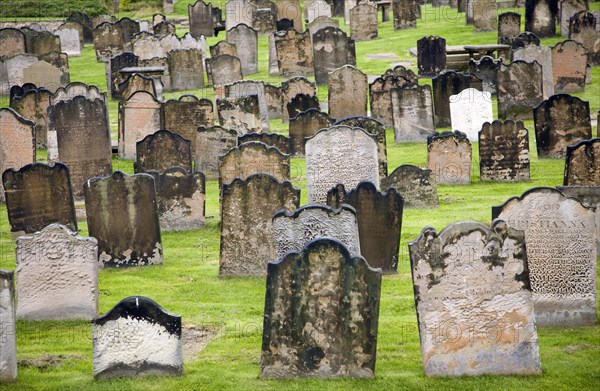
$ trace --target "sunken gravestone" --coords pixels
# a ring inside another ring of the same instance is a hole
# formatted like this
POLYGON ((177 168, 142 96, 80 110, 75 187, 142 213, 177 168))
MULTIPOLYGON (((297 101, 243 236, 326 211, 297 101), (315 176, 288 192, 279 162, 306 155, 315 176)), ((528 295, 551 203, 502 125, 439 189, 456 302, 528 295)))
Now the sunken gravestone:
POLYGON ((428 169, 424 169, 411 165, 401 165, 394 170, 389 176, 381 179, 381 189, 387 189, 394 188, 402 197, 404 202, 403 206, 407 208, 435 208, 439 207, 439 202, 437 189, 433 180, 433 175, 432 171, 428 169))
POLYGON ((438 184, 467 184, 471 182, 471 168, 472 146, 466 134, 458 131, 448 132, 436 133, 428 138, 427 145, 428 168, 434 173, 435 182, 438 184))
POLYGON ((542 67, 538 62, 529 63, 522 61, 515 61, 507 65, 501 63, 497 73, 498 115, 501 118, 510 118, 515 120, 520 119, 524 120, 533 118, 533 108, 539 105, 543 100, 543 80, 542 67))
POLYGON ((219 157, 225 154, 228 150, 237 146, 237 131, 230 129, 226 129, 220 126, 202 126, 198 128, 196 135, 196 144, 193 152, 195 169, 205 174, 207 179, 213 180, 218 178, 219 166, 219 157))
POLYGON ((567 146, 566 153, 564 179, 564 186, 575 186, 600 187, 600 138, 596 138, 589 140, 583 140, 571 145, 567 146))
POLYGON ((126 159, 135 159, 136 149, 136 143, 144 138, 160 129, 161 115, 161 102, 156 99, 153 95, 145 91, 137 91, 127 100, 119 104, 119 157, 126 159))
POLYGON ((0 327, 0 383, 17 381, 17 363, 16 340, 16 325, 15 306, 14 301, 15 297, 14 286, 14 272, 0 269, 0 323, 3 327, 0 327))
POLYGON ((306 138, 314 136, 319 130, 330 127, 332 125, 333 121, 329 115, 314 108, 312 108, 300 113, 290 120, 289 125, 289 135, 291 142, 292 155, 297 157, 305 155, 305 146, 306 138))
POLYGON ((504 122, 495 119, 492 123, 488 122, 484 123, 479 134, 479 157, 480 175, 481 181, 500 181, 504 182, 529 181, 530 173, 529 134, 522 121, 505 120, 504 122))
POLYGON ((219 181, 220 185, 231 183, 234 179, 238 178, 245 179, 249 176, 256 173, 266 173, 273 176, 281 181, 290 180, 290 156, 282 153, 278 148, 268 146, 261 142, 248 142, 232 148, 219 158, 220 163, 219 170, 219 181))
POLYGON ((134 164, 134 168, 136 173, 146 172, 152 170, 162 172, 171 167, 181 167, 188 172, 192 172, 192 163, 191 142, 178 135, 166 130, 160 130, 147 136, 142 140, 136 143, 136 160, 134 164))
POLYGON ((446 39, 436 36, 430 36, 428 37, 424 37, 417 41, 417 52, 418 72, 419 76, 429 77, 433 77, 437 75, 441 72, 446 69, 446 39))
POLYGON ((451 128, 465 133, 470 141, 477 141, 478 137, 478 133, 481 129, 484 123, 493 121, 492 99, 490 92, 483 92, 473 88, 468 88, 455 95, 450 96, 451 128))
POLYGON ((349 65, 343 67, 336 69, 329 74, 328 83, 328 95, 329 113, 331 117, 341 119, 354 116, 367 116, 368 86, 368 76, 356 67, 349 65))
POLYGON ((529 31, 541 38, 548 37, 552 37, 556 35, 556 22, 558 10, 558 2, 555 0, 526 0, 525 9, 525 30, 529 31))
POLYGON ((417 239, 409 244, 409 250, 424 372, 428 376, 499 375, 519 374, 524 375, 542 374, 536 326, 537 304, 534 312, 531 289, 528 274, 528 259, 525 249, 525 235, 500 220, 494 220, 491 227, 477 222, 469 221, 458 222, 448 226, 438 233, 431 227, 425 227, 417 239))
POLYGON ((155 188, 153 176, 146 174, 127 175, 120 171, 116 171, 109 177, 95 177, 88 180, 84 187, 85 202, 89 235, 98 239, 98 254, 99 262, 105 267, 122 267, 163 264, 163 257, 155 188))
POLYGON ((572 40, 567 40, 558 43, 551 48, 552 54, 552 69, 554 88, 556 93, 564 92, 581 91, 585 91, 587 65, 588 61, 588 53, 584 46, 577 42, 572 40))
POLYGON ((407 142, 425 141, 435 130, 431 86, 427 85, 421 86, 417 84, 412 84, 399 88, 395 88, 391 90, 392 113, 395 142, 407 142))
POLYGON ((459 94, 464 90, 470 88, 476 89, 482 92, 482 81, 474 75, 467 73, 463 73, 451 70, 442 72, 438 75, 432 78, 435 127, 451 127, 451 121, 450 100, 451 96, 459 94))

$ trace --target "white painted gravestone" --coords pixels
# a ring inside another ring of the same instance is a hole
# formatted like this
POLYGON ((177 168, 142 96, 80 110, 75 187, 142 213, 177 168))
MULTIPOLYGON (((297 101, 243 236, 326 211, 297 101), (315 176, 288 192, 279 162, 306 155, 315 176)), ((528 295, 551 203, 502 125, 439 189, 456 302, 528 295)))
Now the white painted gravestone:
POLYGON ((473 88, 468 88, 455 95, 450 95, 451 126, 453 130, 457 130, 466 134, 470 141, 478 141, 478 132, 482 129, 482 125, 486 122, 491 123, 493 120, 492 101, 490 92, 483 92, 473 88))

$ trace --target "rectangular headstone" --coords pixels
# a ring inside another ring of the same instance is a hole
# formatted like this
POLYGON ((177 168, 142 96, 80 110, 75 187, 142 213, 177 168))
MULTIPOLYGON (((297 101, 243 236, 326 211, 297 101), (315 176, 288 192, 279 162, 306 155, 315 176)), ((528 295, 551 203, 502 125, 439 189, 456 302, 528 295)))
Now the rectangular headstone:
POLYGON ((160 115, 161 103, 150 93, 143 91, 138 91, 131 96, 128 100, 119 104, 119 111, 120 115, 119 122, 119 157, 129 159, 135 159, 135 153, 136 143, 148 135, 152 134, 160 129, 160 115))
POLYGON ((458 131, 452 132, 447 132, 437 133, 429 137, 427 143, 427 151, 428 167, 434 174, 436 184, 467 184, 471 182, 471 176, 472 146, 466 134, 458 131))
POLYGON ((9 382, 16 381, 17 377, 17 363, 16 340, 16 321, 15 310, 14 271, 0 270, 0 364, 0 382, 9 382))
POLYGON ((529 181, 530 175, 529 134, 521 121, 517 121, 507 120, 503 122, 498 119, 490 123, 486 122, 479 133, 479 155, 480 175, 481 181, 529 181))
POLYGON ((396 142, 409 142, 426 141, 429 136, 435 132, 431 87, 427 85, 422 86, 416 85, 408 85, 402 88, 396 88, 391 91, 392 114, 394 131, 394 138, 396 142))

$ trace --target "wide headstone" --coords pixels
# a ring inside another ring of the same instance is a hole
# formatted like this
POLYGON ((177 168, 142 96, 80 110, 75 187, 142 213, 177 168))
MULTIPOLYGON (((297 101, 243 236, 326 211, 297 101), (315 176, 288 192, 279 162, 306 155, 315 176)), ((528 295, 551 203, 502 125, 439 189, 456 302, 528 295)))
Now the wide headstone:
POLYGON ((401 194, 404 201, 404 207, 409 208, 435 208, 439 207, 439 202, 437 190, 432 175, 432 171, 428 169, 424 169, 411 165, 401 165, 394 170, 389 176, 381 179, 381 185, 382 189, 387 189, 394 188, 397 192, 401 194))
POLYGON ((238 57, 240 59, 243 75, 253 74, 258 72, 258 36, 257 31, 245 24, 240 24, 227 30, 227 42, 236 45, 238 57))
POLYGON ((482 91, 487 92, 495 96, 497 92, 497 74, 499 67, 502 62, 502 59, 495 59, 490 56, 482 56, 479 60, 469 59, 469 72, 478 78, 482 81, 482 91))
POLYGON ((520 34, 521 20, 521 14, 514 12, 506 12, 498 15, 498 44, 506 44, 510 45, 514 39, 520 34))
POLYGON ((202 51, 194 49, 184 49, 182 50, 175 50, 169 51, 167 55, 171 82, 170 86, 173 91, 196 89, 204 89, 203 64, 202 51))
POLYGON ((451 128, 462 132, 466 134, 470 141, 478 141, 478 133, 481 129, 484 123, 493 121, 492 99, 490 92, 483 92, 473 88, 468 88, 455 95, 450 95, 451 128))
POLYGON ((437 133, 429 137, 427 143, 427 150, 428 168, 433 172, 436 184, 469 184, 471 181, 471 172, 472 146, 466 134, 458 131, 448 132, 437 133))
POLYGON ((560 30, 561 36, 565 37, 569 37, 569 30, 570 18, 579 12, 588 10, 588 0, 559 0, 559 14, 560 30))
POLYGON ((275 133, 248 133, 244 135, 238 136, 238 145, 251 142, 261 142, 268 146, 276 148, 284 154, 291 154, 291 141, 290 137, 275 133))
POLYGON ((201 0, 197 0, 194 4, 188 4, 188 8, 189 30, 193 37, 197 38, 203 35, 206 37, 211 37, 215 35, 213 20, 213 8, 211 3, 206 3, 201 0))
POLYGON ((261 142, 248 142, 232 148, 223 155, 219 157, 219 182, 221 186, 233 182, 236 178, 247 179, 251 174, 262 173, 266 173, 280 181, 290 180, 290 156, 283 153, 275 147, 271 147, 261 142))
POLYGON ((435 124, 436 128, 451 127, 450 99, 452 95, 460 94, 463 90, 471 88, 482 91, 482 81, 472 74, 451 71, 445 71, 432 78, 434 111, 435 124))
POLYGON ((520 197, 514 197, 506 201, 503 205, 491 208, 493 217, 505 220, 513 227, 525 231, 526 251, 534 303, 536 323, 540 326, 569 327, 595 325, 597 321, 597 260, 596 215, 593 208, 588 208, 576 199, 567 197, 556 189, 539 187, 528 190, 520 197))
POLYGON ((425 227, 417 239, 409 244, 409 249, 423 365, 426 376, 502 375, 527 375, 542 374, 536 326, 538 310, 533 304, 528 272, 528 257, 525 251, 525 235, 500 220, 494 220, 491 227, 474 221, 463 221, 449 225, 438 233, 431 227, 425 227))
POLYGON ((517 121, 507 120, 503 122, 499 120, 495 120, 492 122, 486 122, 482 127, 479 133, 479 155, 480 177, 481 181, 496 181, 507 182, 530 181, 530 173, 529 134, 522 121, 517 121))
POLYGON ((160 120, 161 102, 156 99, 153 95, 145 91, 137 91, 130 98, 119 105, 119 111, 120 115, 119 122, 119 157, 127 159, 135 159, 136 147, 136 143, 144 138, 160 129, 161 125, 160 120))
POLYGON ((541 38, 548 37, 556 36, 556 22, 558 10, 558 5, 556 0, 526 0, 525 9, 525 30, 532 32, 541 38))
POLYGON ((586 83, 586 77, 588 58, 588 53, 584 46, 577 42, 572 40, 568 40, 558 43, 551 48, 552 52, 552 68, 554 88, 555 92, 559 93, 563 92, 584 91, 586 83))
POLYGON ((206 60, 207 72, 210 70, 211 81, 213 86, 223 86, 227 84, 230 84, 243 79, 242 69, 242 65, 239 58, 237 57, 226 54, 222 54, 208 59, 206 60))
POLYGON ((350 37, 355 41, 369 41, 377 39, 378 35, 377 12, 377 7, 372 2, 363 2, 350 10, 350 37))
POLYGON ((0 31, 0 57, 10 57, 15 55, 22 54, 26 53, 26 39, 25 35, 21 30, 14 28, 2 28, 0 31))
POLYGON ((305 155, 305 145, 306 139, 313 136, 322 129, 330 127, 334 121, 329 115, 314 108, 301 112, 289 121, 289 135, 291 142, 292 155, 296 157, 305 155))
POLYGON ((191 141, 184 138, 178 134, 173 133, 167 130, 160 130, 147 136, 143 140, 136 142, 136 160, 134 164, 134 168, 136 173, 146 172, 152 170, 162 172, 172 167, 182 167, 187 173, 192 173, 192 164, 191 141))
POLYGON ((552 51, 550 47, 541 45, 539 46, 533 45, 529 45, 525 47, 514 50, 513 49, 512 56, 513 61, 522 60, 530 63, 537 62, 542 66, 543 80, 543 93, 544 99, 547 99, 554 94, 553 70, 552 51))
POLYGON ((431 86, 427 85, 421 86, 417 84, 412 84, 399 88, 395 88, 391 90, 392 113, 395 142, 409 142, 426 141, 428 136, 435 132, 433 108, 431 86))
POLYGON ((261 116, 259 100, 258 95, 249 95, 247 96, 217 99, 217 107, 219 122, 220 125, 229 129, 235 129, 239 135, 252 132, 261 132, 264 126, 264 122, 261 116))
POLYGON ((2 325, 0 328, 0 382, 12 382, 17 380, 17 373, 16 328, 14 278, 14 272, 0 269, 0 321, 2 325))
POLYGON ((23 69, 23 82, 34 84, 40 88, 44 88, 53 93, 60 87, 64 85, 62 82, 62 74, 60 69, 45 61, 39 61, 23 69))
POLYGON ((335 27, 325 27, 314 34, 312 38, 313 44, 314 68, 316 84, 327 84, 329 75, 334 70, 347 64, 354 65, 356 60, 352 61, 355 56, 354 41, 348 38, 344 31, 335 27))
POLYGON ((429 77, 433 77, 437 75, 441 72, 446 69, 446 39, 436 36, 430 36, 428 37, 424 37, 417 41, 417 52, 418 72, 419 76, 429 77))
POLYGON ((353 116, 367 116, 368 86, 368 76, 356 67, 350 65, 346 65, 335 70, 329 74, 328 83, 328 94, 329 112, 330 116, 340 119, 353 116))
POLYGON ((211 100, 205 98, 199 99, 193 95, 183 95, 177 99, 172 99, 162 103, 161 107, 162 111, 161 116, 163 128, 180 135, 184 138, 191 141, 192 152, 194 150, 196 142, 196 135, 197 129, 201 126, 211 126, 214 122, 214 113, 213 104, 211 100))
POLYGON ((284 31, 277 31, 274 35, 274 44, 276 52, 277 63, 280 76, 288 78, 298 76, 308 76, 314 74, 314 66, 312 40, 309 30, 301 33, 291 29, 284 31))
POLYGON ((147 174, 140 174, 128 175, 116 170, 110 177, 95 177, 88 180, 84 186, 85 204, 89 235, 98 239, 98 256, 100 264, 105 267, 122 267, 163 264, 162 246, 158 215, 154 180, 152 176, 147 174))
POLYGON ((394 89, 402 88, 413 83, 406 78, 389 74, 379 77, 369 84, 369 93, 370 113, 372 117, 381 122, 387 127, 393 127, 393 108, 391 91, 394 89))
POLYGON ((238 135, 236 131, 232 129, 226 129, 220 126, 201 126, 197 129, 195 148, 193 152, 195 169, 205 174, 207 179, 213 180, 219 178, 219 157, 223 155, 229 150, 237 146, 237 139, 238 135))
POLYGON ((583 140, 574 144, 567 146, 565 163, 564 182, 564 186, 575 186, 600 187, 600 137, 588 140, 583 140))
POLYGON ((543 100, 543 74, 542 67, 538 62, 529 63, 522 61, 516 61, 506 65, 501 63, 497 73, 498 115, 501 118, 510 118, 515 120, 520 119, 524 120, 533 118, 533 108, 539 105, 543 100))

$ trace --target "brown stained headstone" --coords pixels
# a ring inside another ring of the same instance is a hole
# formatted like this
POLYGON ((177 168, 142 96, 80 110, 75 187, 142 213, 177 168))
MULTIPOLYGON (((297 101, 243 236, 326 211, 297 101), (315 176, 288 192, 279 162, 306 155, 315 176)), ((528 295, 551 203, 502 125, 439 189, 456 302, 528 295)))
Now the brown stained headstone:
POLYGON ((202 51, 194 49, 183 49, 181 50, 172 50, 167 53, 171 82, 170 86, 173 91, 200 89, 204 88, 203 64, 202 51))
POLYGON ((0 31, 0 57, 9 57, 14 55, 26 53, 26 41, 25 34, 18 29, 12 28, 2 28, 0 31))
POLYGON ((237 49, 235 43, 230 43, 224 40, 222 40, 213 45, 209 47, 211 57, 215 57, 223 54, 227 54, 231 56, 237 57, 237 49))
POLYGON ((118 89, 121 100, 128 100, 135 92, 140 91, 144 91, 149 93, 156 97, 158 96, 155 82, 153 78, 148 77, 141 75, 143 74, 135 73, 119 84, 118 89))
POLYGON ((161 106, 162 111, 161 116, 163 126, 160 127, 174 133, 181 135, 183 138, 191 141, 192 151, 194 150, 196 142, 196 133, 198 128, 202 126, 211 126, 214 122, 214 112, 212 101, 204 98, 200 99, 193 95, 184 95, 177 99, 172 99, 163 103, 161 106))
POLYGON ((537 149, 539 158, 565 158, 567 146, 582 140, 591 139, 592 137, 589 102, 581 100, 580 98, 566 94, 557 94, 544 101, 537 107, 533 109, 535 132, 537 149))
POLYGON ((207 37, 211 37, 215 34, 213 20, 213 8, 211 3, 206 3, 201 0, 197 0, 194 4, 188 4, 188 15, 190 32, 193 37, 197 38, 203 35, 207 37))
POLYGON ((446 39, 436 36, 430 36, 428 37, 424 37, 417 41, 417 50, 418 72, 419 76, 429 77, 433 77, 446 69, 446 39))
POLYGON ((318 31, 312 36, 313 46, 313 55, 315 78, 317 84, 328 84, 329 73, 347 64, 356 65, 355 61, 350 60, 355 59, 354 44, 344 31, 338 28, 329 26, 318 31))
POLYGON ((510 45, 513 39, 517 37, 520 33, 521 21, 521 14, 514 12, 506 12, 498 15, 498 44, 506 44, 510 45))
POLYGON ((266 173, 276 178, 280 181, 290 180, 290 156, 283 153, 275 147, 271 147, 261 142, 254 141, 242 144, 232 148, 223 155, 219 157, 219 183, 221 187, 232 182, 237 178, 246 179, 252 174, 261 173, 266 173))
POLYGON ((35 84, 39 88, 44 88, 53 93, 60 87, 63 86, 61 79, 62 74, 60 69, 45 61, 39 61, 23 69, 23 82, 35 84))
POLYGON ((121 158, 131 159, 135 159, 135 147, 136 143, 148 135, 153 133, 160 129, 160 119, 161 103, 153 95, 143 91, 137 91, 129 99, 119 104, 119 154, 121 158))
POLYGON ((559 12, 560 32, 561 36, 565 37, 569 37, 569 28, 570 18, 579 12, 588 10, 588 0, 559 0, 559 12))
POLYGON ((588 140, 583 140, 577 143, 568 146, 566 152, 564 179, 563 186, 575 186, 600 187, 600 137, 588 140))
POLYGON ((481 181, 497 181, 506 182, 529 181, 530 175, 529 134, 521 121, 517 121, 507 120, 503 122, 499 120, 496 120, 491 123, 487 122, 483 124, 481 131, 479 133, 479 157, 480 175, 481 181))
POLYGON ((421 86, 417 84, 412 84, 399 88, 395 88, 391 90, 392 112, 395 142, 409 142, 426 141, 428 136, 435 132, 432 94, 430 85, 421 86))
POLYGON ((171 167, 160 173, 156 171, 148 171, 154 178, 156 190, 157 206, 161 231, 181 230, 198 229, 204 227, 205 221, 205 177, 203 173, 199 172, 187 172, 181 167, 171 167))
POLYGON ((77 225, 71 184, 68 167, 61 163, 50 166, 40 163, 31 163, 18 170, 8 169, 3 173, 2 178, 6 199, 8 220, 14 237, 24 234, 30 234, 39 231, 49 224, 58 223, 66 226, 72 230, 77 232, 77 225))
POLYGON ((0 317, 2 320, 2 328, 0 328, 0 382, 5 383, 17 381, 17 351, 16 347, 17 343, 15 304, 14 271, 0 269, 0 317))
MULTIPOLYGON (((316 97, 316 84, 303 77, 294 77, 281 83, 281 98, 283 115, 282 116, 283 122, 288 122, 291 117, 288 112, 287 107, 291 100, 299 94, 305 94, 316 97)), ((314 108, 319 108, 318 106, 314 108)))
POLYGON ((259 36, 269 35, 276 31, 276 16, 274 12, 268 8, 259 9, 254 13, 253 25, 252 27, 256 30, 259 36))
POLYGON ((556 22, 558 10, 558 5, 556 0, 526 0, 525 9, 525 30, 532 32, 541 38, 548 37, 556 36, 556 22))
POLYGON ((502 221, 494 220, 491 227, 474 221, 464 221, 455 223, 446 227, 438 233, 431 227, 424 228, 418 238, 409 244, 409 250, 419 330, 423 368, 426 376, 526 375, 542 374, 536 326, 537 314, 537 304, 534 311, 528 271, 528 258, 525 251, 525 235, 502 221))
POLYGON ((556 93, 564 92, 583 91, 585 90, 588 57, 587 50, 578 42, 571 40, 567 40, 559 43, 552 47, 552 67, 554 87, 556 93))
POLYGON ((300 205, 300 189, 294 187, 290 181, 281 181, 270 175, 263 173, 259 173, 244 179, 236 178, 232 183, 223 185, 221 201, 221 219, 219 275, 254 276, 266 275, 267 269, 267 263, 275 257, 275 245, 271 220, 274 213, 282 209, 293 211, 300 205))
MULTIPOLYGON (((3 172, 9 168, 18 169, 28 164, 36 161, 34 122, 22 117, 15 110, 8 108, 0 108, 0 171, 3 172)), ((4 190, 0 184, 0 201, 4 202, 4 190)))
POLYGON ((41 87, 26 91, 24 94, 15 96, 11 99, 10 106, 12 108, 22 116, 35 122, 35 138, 37 148, 42 148, 47 146, 47 135, 48 131, 47 120, 47 110, 50 104, 51 97, 52 93, 48 90, 41 87))
POLYGON ((292 146, 290 137, 274 133, 249 133, 244 135, 238 136, 238 145, 250 142, 261 142, 268 146, 276 148, 284 154, 291 154, 292 146))
POLYGON ((594 209, 583 205, 578 199, 569 198, 554 188, 535 187, 529 190, 519 197, 513 197, 500 206, 492 207, 492 217, 504 220, 516 229, 525 230, 526 251, 534 303, 536 323, 540 326, 571 327, 594 325, 597 323, 597 259, 596 216, 594 209))
POLYGON ((225 98, 217 99, 217 110, 220 125, 226 128, 236 130, 239 135, 254 132, 261 132, 263 128, 263 122, 260 110, 259 100, 257 95, 250 95, 237 98, 225 98))
POLYGON ((471 181, 471 172, 472 146, 465 133, 457 131, 452 132, 447 132, 437 133, 429 137, 427 143, 427 150, 428 168, 433 172, 436 184, 469 184, 471 181))
POLYGON ((351 255, 342 243, 334 239, 317 239, 308 243, 301 252, 290 252, 277 261, 268 264, 260 378, 293 378, 300 377, 323 378, 345 377, 360 378, 373 378, 375 373, 376 349, 381 283, 381 270, 371 268, 364 258, 351 255), (299 322, 295 321, 296 316, 303 320, 299 322), (346 298, 353 298, 345 303, 346 298))
POLYGON ((282 118, 283 114, 282 103, 282 92, 280 87, 274 86, 269 84, 265 84, 265 100, 267 107, 269 119, 273 119, 282 118))
POLYGON ((597 26, 600 24, 598 17, 592 13, 587 11, 581 11, 573 16, 570 20, 569 31, 569 38, 581 43, 588 51, 589 55, 588 61, 592 66, 596 66, 600 65, 600 31, 597 26))
POLYGON ((310 32, 306 30, 303 34, 291 29, 284 31, 277 31, 274 35, 274 42, 278 67, 280 76, 285 77, 308 76, 314 74, 314 67, 312 43, 310 32))
POLYGON ((408 29, 417 27, 417 1, 413 0, 392 0, 392 5, 394 26, 394 30, 408 29))
POLYGON ((350 10, 350 35, 352 40, 359 41, 368 41, 377 39, 378 35, 377 14, 377 8, 375 4, 371 2, 363 2, 356 6, 350 10))
POLYGON ((237 132, 232 129, 226 129, 220 126, 212 126, 208 127, 202 126, 197 129, 195 148, 193 152, 194 156, 194 165, 196 170, 204 173, 207 179, 212 180, 218 179, 219 175, 219 157, 226 154, 232 148, 237 147, 237 132))
POLYGON ((128 175, 116 170, 111 176, 90 178, 84 186, 86 212, 89 235, 98 239, 98 256, 100 264, 105 267, 122 267, 163 264, 163 256, 154 180, 152 176, 147 174, 140 174, 128 175))
POLYGON ((432 78, 434 111, 434 120, 436 128, 451 127, 450 96, 457 95, 467 88, 473 88, 482 91, 482 81, 473 74, 451 71, 445 71, 432 78))
POLYGON ((299 0, 277 0, 275 1, 277 13, 277 21, 280 21, 284 19, 293 22, 293 28, 298 32, 304 31, 302 21, 302 15, 301 8, 299 0))
POLYGON ((543 78, 542 67, 538 62, 529 63, 522 61, 515 61, 508 65, 500 64, 497 75, 498 113, 499 117, 505 119, 520 119, 524 120, 533 118, 533 108, 539 105, 543 100, 543 78))
POLYGON ((330 73, 328 81, 328 91, 329 113, 332 117, 341 119, 343 118, 357 116, 367 116, 368 86, 368 79, 367 75, 357 68, 349 64, 337 69, 330 73))
POLYGON ((136 173, 146 172, 152 170, 159 172, 163 172, 172 167, 181 167, 188 173, 192 172, 192 163, 191 142, 178 134, 173 133, 167 130, 160 130, 147 136, 143 140, 136 142, 136 160, 134 164, 134 168, 136 173))
POLYGON ((379 77, 369 84, 369 99, 371 116, 375 119, 382 122, 387 129, 393 126, 393 112, 391 91, 395 88, 401 88, 412 83, 409 80, 401 76, 386 75, 382 77, 379 77))
POLYGON ((428 169, 424 169, 411 165, 401 165, 394 170, 389 176, 381 179, 381 189, 387 189, 394 188, 397 192, 401 194, 404 201, 404 207, 409 208, 435 208, 439 207, 439 202, 437 189, 433 180, 432 171, 428 169))
POLYGON ((239 58, 228 54, 224 54, 206 59, 207 71, 210 69, 212 84, 215 86, 223 86, 243 79, 242 70, 242 66, 239 58))
POLYGON ((330 127, 334 121, 328 114, 322 112, 314 108, 312 108, 300 113, 290 120, 289 127, 289 134, 291 141, 292 156, 304 156, 305 152, 305 146, 306 138, 311 137, 316 134, 319 130, 330 127))
POLYGON ((554 94, 554 83, 553 70, 552 51, 550 47, 542 45, 537 46, 535 45, 529 45, 512 51, 512 61, 522 60, 530 63, 537 62, 542 66, 543 80, 543 93, 544 99, 547 99, 554 94))
POLYGON ((257 31, 245 24, 240 24, 228 30, 227 31, 227 42, 236 45, 237 55, 241 62, 242 74, 245 75, 254 74, 258 72, 258 36, 257 31))

